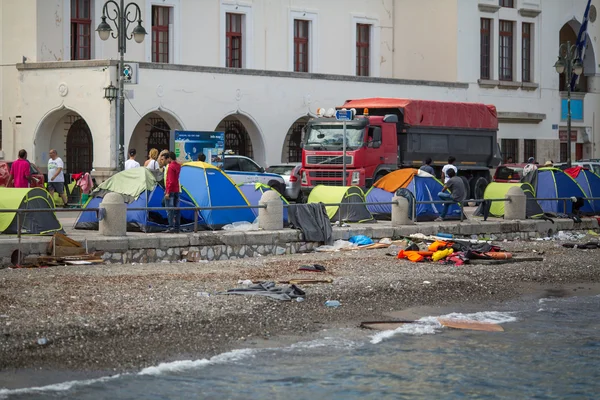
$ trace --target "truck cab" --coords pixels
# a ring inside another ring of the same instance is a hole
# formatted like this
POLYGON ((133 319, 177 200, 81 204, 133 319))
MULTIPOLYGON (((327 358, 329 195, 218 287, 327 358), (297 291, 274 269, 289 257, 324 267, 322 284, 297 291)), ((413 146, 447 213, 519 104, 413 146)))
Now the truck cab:
POLYGON ((389 168, 396 168, 397 147, 396 134, 396 124, 397 118, 393 116, 381 117, 360 116, 346 123, 346 159, 347 179, 343 181, 343 124, 332 118, 316 118, 308 122, 303 147, 303 169, 301 175, 303 190, 309 190, 320 184, 334 186, 356 186, 367 187, 371 185, 379 170, 384 169, 387 164, 389 168))

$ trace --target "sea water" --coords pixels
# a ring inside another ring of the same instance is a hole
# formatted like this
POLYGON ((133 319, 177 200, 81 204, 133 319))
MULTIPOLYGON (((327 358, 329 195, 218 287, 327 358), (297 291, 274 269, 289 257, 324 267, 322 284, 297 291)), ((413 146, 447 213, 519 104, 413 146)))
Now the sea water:
POLYGON ((504 327, 505 332, 487 332, 450 329, 442 327, 434 316, 422 318, 418 323, 405 325, 396 330, 380 332, 357 329, 345 329, 322 331, 310 340, 283 347, 235 350, 207 359, 171 362, 144 369, 135 374, 118 375, 91 380, 73 381, 53 385, 10 390, 0 388, 0 398, 17 399, 176 399, 358 399, 435 398, 453 399, 474 398, 526 398, 585 399, 600 398, 600 296, 554 297, 507 303, 488 311, 446 313, 446 317, 497 323, 504 327))

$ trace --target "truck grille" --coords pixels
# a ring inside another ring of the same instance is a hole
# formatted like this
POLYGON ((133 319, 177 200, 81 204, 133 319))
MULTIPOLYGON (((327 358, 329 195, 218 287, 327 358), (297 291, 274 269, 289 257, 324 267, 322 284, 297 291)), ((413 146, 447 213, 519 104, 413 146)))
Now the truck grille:
MULTIPOLYGON (((339 156, 307 156, 306 162, 313 165, 317 164, 328 165, 343 165, 343 156, 339 156)), ((346 165, 349 165, 353 163, 353 156, 346 156, 346 165)))
POLYGON ((341 179, 344 172, 340 171, 310 171, 309 175, 310 177, 321 178, 337 178, 341 179))
POLYGON ((311 185, 315 186, 319 185, 334 186, 343 186, 342 182, 340 181, 319 180, 312 180, 311 183, 311 185))

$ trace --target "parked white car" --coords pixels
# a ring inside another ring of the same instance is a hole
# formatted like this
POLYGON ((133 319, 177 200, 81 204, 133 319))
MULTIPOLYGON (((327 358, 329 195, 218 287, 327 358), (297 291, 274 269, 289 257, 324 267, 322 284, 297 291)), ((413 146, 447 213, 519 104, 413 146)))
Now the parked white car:
POLYGON ((300 171, 302 164, 300 163, 287 163, 285 164, 278 164, 269 166, 266 170, 267 172, 277 174, 282 176, 286 184, 286 188, 284 196, 288 199, 298 202, 302 202, 303 192, 302 194, 301 187, 300 171))
POLYGON ((221 167, 226 173, 236 184, 253 183, 259 182, 270 186, 276 189, 283 194, 285 191, 286 186, 285 181, 281 175, 265 172, 265 169, 259 165, 253 160, 247 157, 238 155, 225 155, 222 167, 221 167))

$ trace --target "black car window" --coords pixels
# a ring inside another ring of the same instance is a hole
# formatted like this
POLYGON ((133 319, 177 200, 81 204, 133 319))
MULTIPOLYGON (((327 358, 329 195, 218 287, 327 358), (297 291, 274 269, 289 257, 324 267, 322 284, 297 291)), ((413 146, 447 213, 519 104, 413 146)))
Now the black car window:
POLYGON ((237 158, 225 158, 223 164, 223 170, 236 171, 240 171, 240 169, 237 158))
POLYGON ((496 179, 505 180, 517 180, 521 179, 521 174, 523 170, 523 168, 516 167, 512 168, 503 166, 500 166, 496 171, 495 177, 496 179))
POLYGON ((240 167, 241 171, 250 172, 261 172, 261 168, 259 167, 253 162, 247 159, 241 158, 243 159, 239 159, 240 167))

